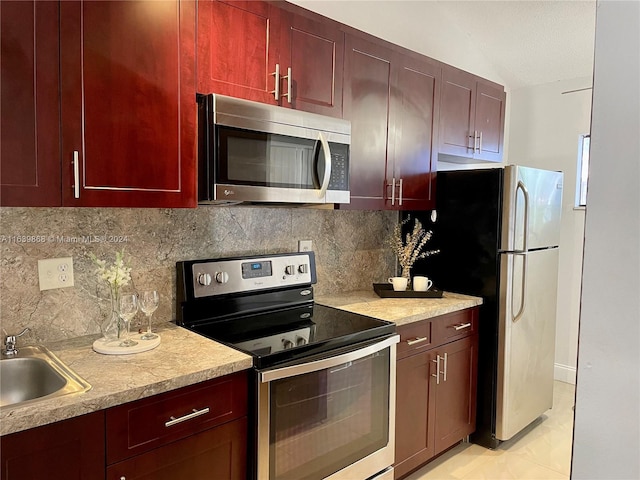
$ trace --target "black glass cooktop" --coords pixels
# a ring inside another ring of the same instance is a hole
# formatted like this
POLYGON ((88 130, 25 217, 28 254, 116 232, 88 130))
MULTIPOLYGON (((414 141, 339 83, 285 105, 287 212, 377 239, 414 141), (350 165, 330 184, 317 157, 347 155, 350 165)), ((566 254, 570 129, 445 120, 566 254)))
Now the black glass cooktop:
POLYGON ((310 303, 301 306, 200 323, 186 327, 196 332, 254 356, 254 367, 265 368, 297 360, 301 358, 310 359, 326 357, 329 351, 349 349, 358 344, 374 341, 394 334, 396 330, 394 323, 344 311, 335 308, 310 303))

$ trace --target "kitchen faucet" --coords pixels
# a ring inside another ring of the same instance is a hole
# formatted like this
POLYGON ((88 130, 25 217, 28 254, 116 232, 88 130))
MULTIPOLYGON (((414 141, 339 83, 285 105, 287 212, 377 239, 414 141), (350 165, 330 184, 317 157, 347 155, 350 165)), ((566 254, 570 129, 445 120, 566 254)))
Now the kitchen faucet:
POLYGON ((13 356, 18 353, 18 349, 16 348, 16 344, 17 338, 21 336, 30 331, 30 328, 27 327, 20 333, 16 335, 11 335, 7 334, 7 332, 3 330, 6 336, 4 341, 5 349, 2 350, 2 354, 6 356, 13 356))

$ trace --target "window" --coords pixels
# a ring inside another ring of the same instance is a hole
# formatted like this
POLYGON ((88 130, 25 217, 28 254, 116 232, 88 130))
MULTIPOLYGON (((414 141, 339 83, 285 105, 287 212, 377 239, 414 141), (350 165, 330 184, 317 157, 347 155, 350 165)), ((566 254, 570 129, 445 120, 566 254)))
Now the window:
POLYGON ((576 187, 575 206, 578 207, 586 207, 586 201, 588 177, 589 163, 590 139, 590 134, 580 135, 578 150, 577 177, 576 187))

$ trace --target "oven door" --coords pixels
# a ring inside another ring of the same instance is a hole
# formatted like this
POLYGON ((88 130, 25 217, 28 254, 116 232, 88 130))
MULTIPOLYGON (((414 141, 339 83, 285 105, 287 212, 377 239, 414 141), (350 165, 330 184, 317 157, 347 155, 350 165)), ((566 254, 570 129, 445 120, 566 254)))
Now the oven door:
POLYGON ((258 407, 257 418, 258 445, 257 480, 365 479, 385 470, 393 464, 395 443, 395 397, 396 345, 400 338, 396 335, 375 343, 365 345, 329 358, 258 372, 258 407))

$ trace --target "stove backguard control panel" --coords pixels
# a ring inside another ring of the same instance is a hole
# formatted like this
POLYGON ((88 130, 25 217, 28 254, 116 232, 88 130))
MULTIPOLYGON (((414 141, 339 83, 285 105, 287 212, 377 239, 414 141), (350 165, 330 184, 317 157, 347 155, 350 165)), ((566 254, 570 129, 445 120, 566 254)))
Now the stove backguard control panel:
POLYGON ((315 268, 314 255, 310 252, 250 257, 234 259, 219 259, 196 261, 191 264, 191 280, 193 287, 194 298, 201 298, 227 294, 296 286, 315 284, 315 268))

